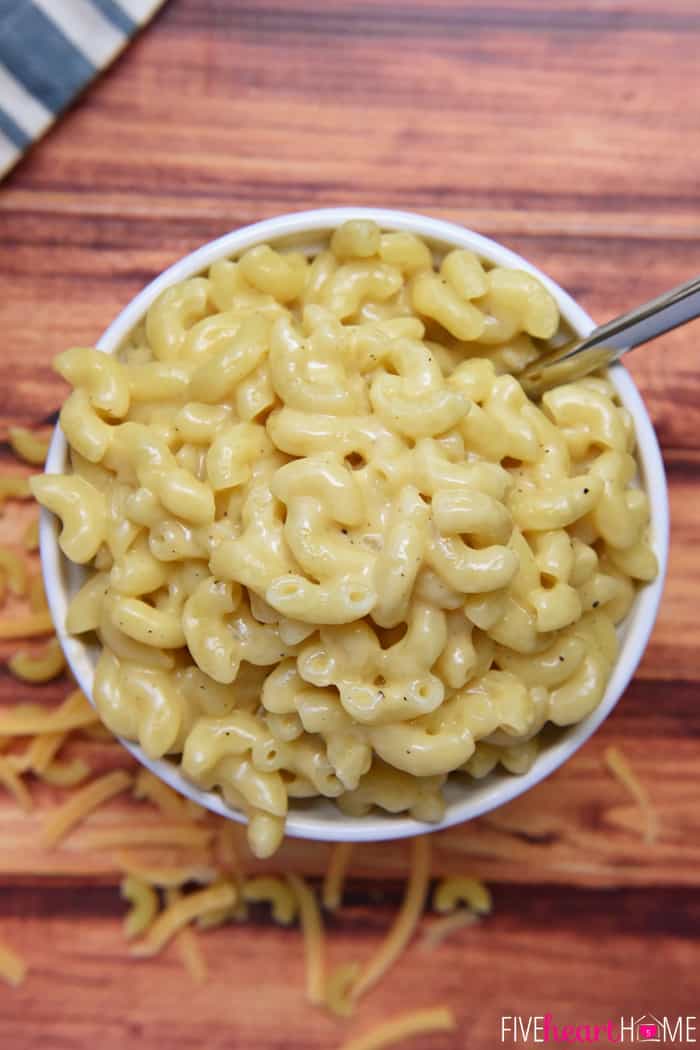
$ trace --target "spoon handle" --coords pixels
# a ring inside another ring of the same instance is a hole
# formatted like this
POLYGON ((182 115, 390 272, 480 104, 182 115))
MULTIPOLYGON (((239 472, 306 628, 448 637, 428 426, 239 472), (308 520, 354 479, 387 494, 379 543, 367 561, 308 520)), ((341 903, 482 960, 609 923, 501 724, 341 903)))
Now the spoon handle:
POLYGON ((528 395, 535 398, 554 386, 580 378, 615 361, 628 351, 700 316, 700 275, 690 280, 637 308, 597 328, 585 338, 572 340, 529 365, 518 378, 528 395))

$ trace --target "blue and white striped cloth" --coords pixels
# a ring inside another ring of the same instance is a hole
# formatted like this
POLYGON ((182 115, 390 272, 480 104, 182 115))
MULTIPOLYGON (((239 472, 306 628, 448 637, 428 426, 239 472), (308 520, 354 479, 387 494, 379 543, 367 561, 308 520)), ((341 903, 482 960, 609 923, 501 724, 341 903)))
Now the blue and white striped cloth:
POLYGON ((164 0, 0 0, 0 178, 11 168, 31 143, 42 135, 82 89, 115 58, 139 29, 153 16, 164 0))

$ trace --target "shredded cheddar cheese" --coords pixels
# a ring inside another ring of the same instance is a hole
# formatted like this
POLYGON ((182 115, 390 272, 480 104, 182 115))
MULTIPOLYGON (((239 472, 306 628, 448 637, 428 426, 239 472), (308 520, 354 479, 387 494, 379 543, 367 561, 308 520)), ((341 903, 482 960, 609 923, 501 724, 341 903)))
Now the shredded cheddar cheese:
POLYGON ((66 802, 52 813, 42 830, 42 840, 46 846, 55 846, 74 827, 104 803, 131 786, 133 778, 131 774, 123 770, 117 770, 96 779, 78 791, 66 802))
POLYGON ((648 844, 653 844, 658 836, 658 820, 647 791, 620 750, 614 747, 608 747, 604 753, 604 760, 611 773, 636 801, 639 807, 643 822, 643 833, 644 841, 648 844))
POLYGON ((452 1012, 448 1007, 436 1007, 406 1012, 378 1025, 363 1035, 345 1042, 340 1050, 382 1050, 408 1038, 422 1034, 444 1031, 453 1031, 456 1027, 456 1021, 452 1012))

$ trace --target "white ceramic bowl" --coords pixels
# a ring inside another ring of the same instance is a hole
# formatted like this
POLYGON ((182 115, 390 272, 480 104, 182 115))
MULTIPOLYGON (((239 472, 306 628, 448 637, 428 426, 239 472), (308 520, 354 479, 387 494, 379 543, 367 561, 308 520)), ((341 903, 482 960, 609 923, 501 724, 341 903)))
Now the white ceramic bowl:
MULTIPOLYGON (((446 787, 447 807, 442 823, 426 825, 408 817, 374 814, 359 818, 345 817, 326 799, 292 804, 287 822, 287 834, 311 839, 361 841, 394 839, 440 829, 475 818, 522 794, 562 765, 593 733, 612 710, 635 672, 653 627, 663 587, 668 549, 668 498, 663 464, 651 421, 631 377, 620 364, 610 371, 623 403, 635 420, 642 485, 651 497, 651 540, 660 565, 657 580, 641 589, 621 630, 621 650, 604 698, 594 712, 582 722, 562 732, 542 750, 530 771, 521 777, 499 771, 480 781, 450 781, 446 787)), ((563 319, 577 335, 586 335, 595 327, 590 317, 560 287, 520 256, 491 240, 459 226, 420 215, 390 210, 357 207, 323 209, 280 216, 234 231, 202 247, 175 263, 138 294, 112 323, 96 345, 104 352, 113 353, 157 296, 170 285, 200 273, 217 259, 233 256, 263 241, 315 251, 329 232, 348 219, 373 218, 383 229, 410 231, 426 239, 438 253, 456 247, 469 248, 491 263, 524 269, 536 275, 555 297, 563 319)), ((66 634, 64 626, 68 601, 85 572, 70 564, 59 549, 55 516, 42 512, 40 544, 46 590, 57 633, 75 677, 87 697, 91 698, 97 648, 66 634)), ((229 808, 218 793, 201 791, 187 781, 170 760, 151 761, 133 742, 122 741, 138 760, 178 791, 215 812, 243 822, 244 816, 229 808)), ((62 473, 67 467, 67 446, 60 427, 56 427, 45 468, 50 473, 62 473)))

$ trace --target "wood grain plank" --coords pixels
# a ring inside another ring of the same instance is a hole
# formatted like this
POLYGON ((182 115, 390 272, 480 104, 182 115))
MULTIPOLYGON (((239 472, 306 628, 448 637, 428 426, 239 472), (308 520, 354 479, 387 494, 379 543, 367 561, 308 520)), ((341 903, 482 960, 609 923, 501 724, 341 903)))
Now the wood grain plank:
MULTIPOLYGON (((214 1050, 262 1046, 283 1050, 326 1050, 340 1045, 346 1033, 360 1031, 410 1006, 452 1003, 460 1025, 455 1036, 431 1037, 413 1042, 416 1050, 490 1050, 500 1044, 500 1015, 552 1013, 559 1023, 602 1023, 651 1011, 661 1014, 671 1009, 659 989, 675 988, 672 1011, 692 1015, 697 1008, 692 983, 685 979, 699 960, 697 902, 675 895, 664 900, 658 893, 531 892, 525 903, 518 888, 503 887, 496 895, 495 915, 444 944, 437 958, 414 944, 382 985, 361 1004, 356 1019, 341 1023, 304 1004, 301 945, 297 932, 277 930, 263 921, 213 932, 202 938, 211 976, 205 987, 192 988, 172 950, 157 961, 128 959, 111 898, 96 906, 94 919, 74 913, 34 914, 38 898, 24 897, 24 919, 3 919, 2 928, 34 963, 34 978, 13 995, 10 1013, 0 998, 0 1015, 7 1044, 27 1050, 43 1050, 50 1030, 52 1048, 77 1050, 96 1037, 106 1050, 137 1042, 142 1046, 171 1045, 193 1050, 205 1043, 214 1050), (50 939, 50 955, 40 947, 50 939), (630 964, 643 957, 644 967, 630 964), (186 1011, 175 1006, 185 999, 186 1011), (426 967, 432 976, 426 987, 426 967)), ((366 956, 376 946, 394 911, 377 902, 372 907, 354 902, 331 922, 331 965, 366 956)))
POLYGON ((692 129, 693 108, 675 105, 694 73, 693 33, 683 27, 698 19, 690 7, 666 12, 611 11, 609 4, 589 13, 560 13, 532 4, 523 7, 439 5, 407 15, 403 5, 336 5, 322 11, 296 5, 239 7, 181 2, 164 11, 155 32, 145 34, 9 182, 43 191, 64 187, 106 194, 124 185, 135 197, 171 195, 181 215, 183 199, 217 194, 221 202, 239 200, 250 213, 257 199, 267 212, 316 201, 360 200, 474 211, 481 208, 560 213, 567 224, 608 213, 615 219, 633 209, 639 228, 675 216, 697 231, 696 186, 677 137, 682 128, 692 129), (163 83, 178 91, 178 150, 167 127, 168 95, 163 83), (650 48, 651 14, 666 20, 668 32, 655 31, 650 48), (597 25, 593 38, 582 38, 575 19, 597 25), (590 77, 590 91, 579 91, 581 60, 590 77), (536 145, 534 162, 509 165, 507 159, 524 157, 536 145), (379 39, 369 32, 368 18, 383 28, 379 39), (285 32, 285 10, 300 32, 285 32), (202 94, 207 98, 207 119, 202 121, 202 94), (570 32, 562 31, 561 20, 569 18, 570 32), (479 164, 472 161, 477 137, 479 164), (621 32, 620 14, 629 25, 621 32))

